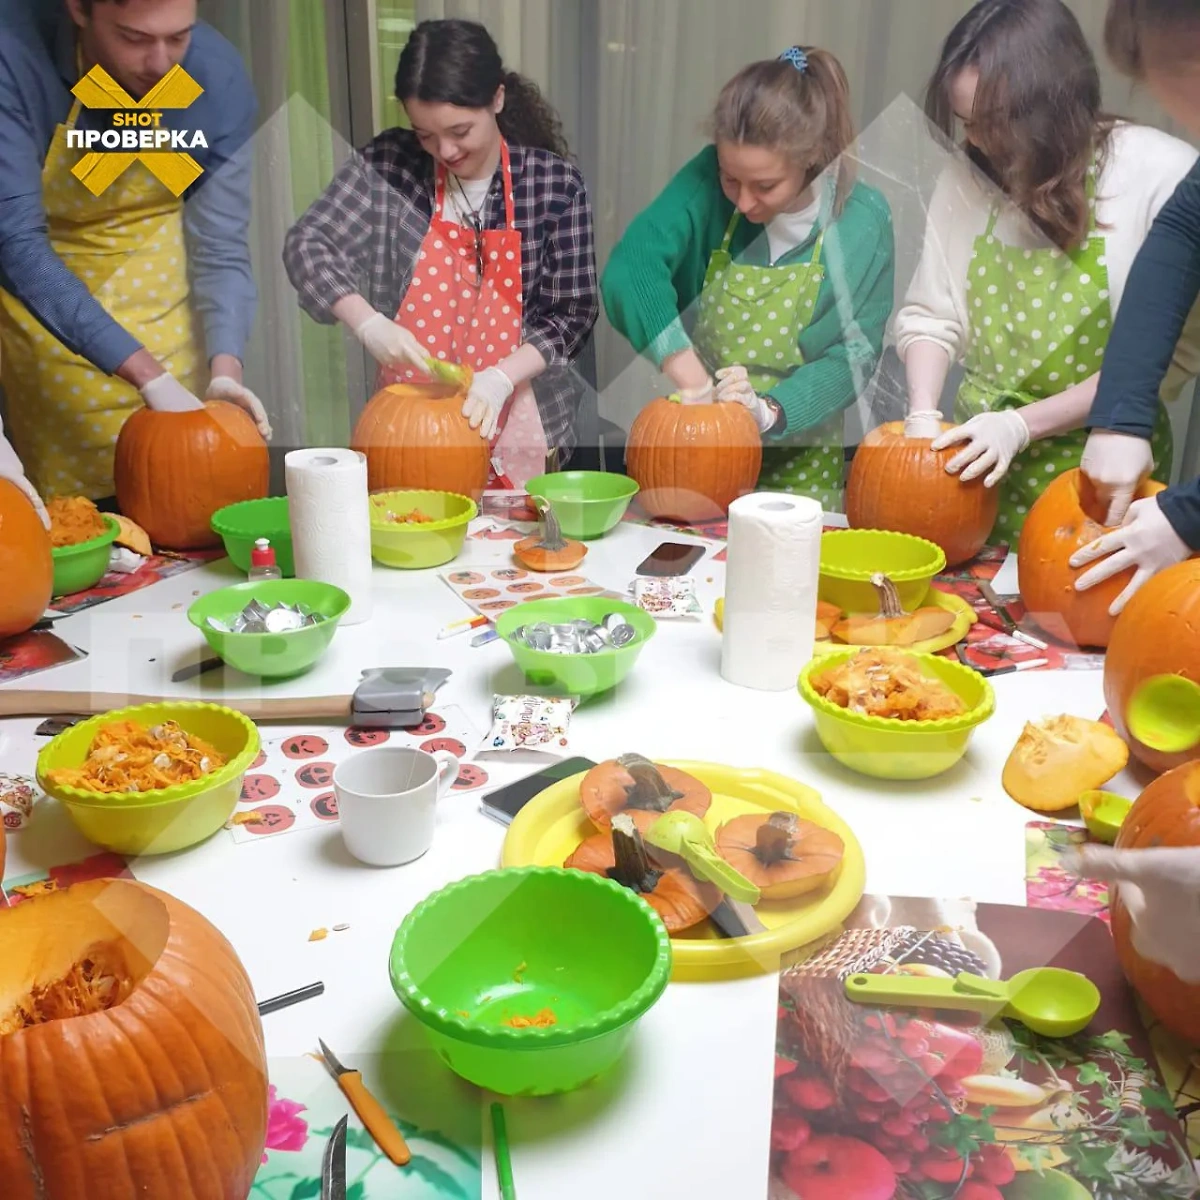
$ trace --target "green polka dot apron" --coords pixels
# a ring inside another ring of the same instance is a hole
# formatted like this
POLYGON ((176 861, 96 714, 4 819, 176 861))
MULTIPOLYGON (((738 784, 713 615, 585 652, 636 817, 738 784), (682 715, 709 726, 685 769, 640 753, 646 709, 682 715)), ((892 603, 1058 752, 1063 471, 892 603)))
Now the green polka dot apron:
MULTIPOLYGON (((1055 248, 1028 250, 1006 246, 995 234, 1000 207, 993 208, 986 231, 974 244, 966 296, 970 318, 970 342, 964 362, 967 373, 956 399, 955 418, 959 423, 983 412, 1019 408, 1082 383, 1100 370, 1112 325, 1105 238, 1095 227, 1094 204, 1092 224, 1086 245, 1067 253, 1055 248)), ((1060 474, 1079 465, 1087 436, 1083 430, 1035 442, 1015 460, 1001 487, 1000 511, 993 540, 1015 546, 1026 515, 1047 485, 1060 474)), ((1155 477, 1166 481, 1172 465, 1171 429, 1166 410, 1161 408, 1152 443, 1156 466, 1155 477)))
MULTIPOLYGON (((818 236, 809 262, 795 261, 802 249, 792 250, 774 265, 734 261, 730 247, 742 214, 735 212, 728 224, 722 245, 710 257, 692 342, 711 371, 737 365, 746 367, 753 389, 761 396, 806 363, 798 339, 813 316, 826 271, 822 259, 824 231, 818 236)), ((815 429, 786 431, 786 444, 765 446, 758 488, 802 495, 818 500, 826 511, 841 511, 844 464, 842 418, 841 414, 815 429)))

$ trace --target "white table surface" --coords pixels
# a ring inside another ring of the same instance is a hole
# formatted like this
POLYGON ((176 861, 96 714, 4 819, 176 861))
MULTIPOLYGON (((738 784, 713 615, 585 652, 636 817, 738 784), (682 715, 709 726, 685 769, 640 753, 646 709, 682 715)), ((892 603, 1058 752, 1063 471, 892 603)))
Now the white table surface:
MULTIPOLYGON (((997 678, 997 714, 975 734, 964 762, 939 779, 913 784, 879 783, 844 770, 822 751, 805 705, 794 691, 767 695, 730 686, 719 675, 720 637, 710 620, 662 624, 625 686, 578 709, 572 724, 572 751, 598 761, 634 750, 658 759, 690 759, 773 769, 814 786, 859 836, 866 856, 868 892, 1024 904, 1024 829, 1032 815, 1005 797, 1000 771, 1024 721, 1052 712, 1098 717, 1104 706, 1098 672, 1033 672, 997 678)), ((754 1199, 766 1196, 777 978, 772 976, 734 982, 674 984, 641 1024, 631 1056, 610 1080, 565 1098, 507 1103, 520 1200, 607 1200, 616 1193, 618 1155, 637 1167, 637 1186, 622 1195, 754 1199)), ((453 795, 443 802, 434 848, 415 864, 391 870, 365 869, 347 855, 335 826, 236 845, 226 832, 187 852, 135 862, 137 878, 180 897, 220 927, 238 951, 261 999, 323 979, 326 995, 264 1019, 269 1055, 290 1056, 313 1051, 318 1033, 346 1059, 375 1053, 400 1011, 385 971, 392 935, 405 913, 425 895, 452 880, 497 866, 504 829, 479 814, 479 792, 453 795), (310 930, 344 923, 350 930, 309 944, 310 930)), ((330 652, 312 673, 271 691, 294 696, 349 693, 364 667, 441 665, 454 670, 438 701, 457 704, 486 733, 492 695, 521 689, 521 678, 502 643, 472 649, 467 636, 437 642, 438 629, 468 612, 436 572, 376 571, 375 614, 369 623, 340 629, 330 652)), ((59 622, 60 636, 90 652, 87 660, 28 679, 27 687, 211 698, 213 686, 229 685, 219 698, 230 705, 262 688, 241 676, 173 685, 171 673, 208 651, 183 614, 195 594, 237 580, 230 564, 221 561, 59 622)), ((39 804, 27 829, 9 839, 9 877, 86 856, 88 849, 57 804, 39 804)), ((697 540, 628 524, 592 547, 582 569, 597 583, 623 591, 639 562, 663 540, 697 540)), ((32 774, 37 747, 33 719, 0 722, 2 768, 32 774)), ((710 555, 691 571, 709 612, 721 589, 724 568, 710 555)), ((509 543, 470 541, 455 567, 508 561, 509 543)), ((532 769, 487 761, 492 784, 502 784, 532 769)), ((497 1196, 490 1155, 484 1152, 484 1197, 497 1196)))

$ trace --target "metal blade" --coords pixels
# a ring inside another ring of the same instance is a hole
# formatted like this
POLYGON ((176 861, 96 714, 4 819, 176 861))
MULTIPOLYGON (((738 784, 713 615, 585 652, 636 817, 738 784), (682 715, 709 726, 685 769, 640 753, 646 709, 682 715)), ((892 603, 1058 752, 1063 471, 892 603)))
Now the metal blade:
POLYGON ((209 658, 180 669, 172 677, 172 682, 177 683, 185 682, 191 679, 219 668, 224 665, 221 658, 209 658))
POLYGON ((60 717, 50 718, 40 724, 35 731, 35 736, 42 737, 54 737, 84 720, 88 718, 81 716, 76 717, 60 717))
POLYGON ((327 1144, 322 1165, 321 1200, 346 1200, 346 1135, 349 1116, 344 1116, 337 1124, 327 1144))
POLYGON ((343 1075, 348 1073, 333 1053, 321 1039, 318 1039, 322 1052, 324 1058, 328 1067, 333 1074, 335 1078, 339 1078, 343 1075))

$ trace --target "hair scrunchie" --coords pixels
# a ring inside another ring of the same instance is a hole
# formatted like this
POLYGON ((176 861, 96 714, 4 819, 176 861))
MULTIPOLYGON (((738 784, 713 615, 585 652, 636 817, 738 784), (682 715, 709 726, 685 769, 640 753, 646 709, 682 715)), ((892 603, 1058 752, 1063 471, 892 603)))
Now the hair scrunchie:
POLYGON ((779 56, 780 61, 787 62, 802 74, 806 72, 809 64, 808 53, 799 46, 791 46, 779 56))

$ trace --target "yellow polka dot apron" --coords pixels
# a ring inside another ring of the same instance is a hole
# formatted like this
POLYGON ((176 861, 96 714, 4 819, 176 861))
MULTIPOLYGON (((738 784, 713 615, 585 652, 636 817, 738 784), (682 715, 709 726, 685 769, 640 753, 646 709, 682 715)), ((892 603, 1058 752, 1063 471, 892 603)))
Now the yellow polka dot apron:
MULTIPOLYGON (((801 252, 794 249, 775 265, 733 261, 731 244, 742 214, 735 211, 727 227, 722 245, 710 256, 693 336, 694 344, 711 371, 739 364, 746 368, 755 391, 762 395, 806 363, 798 339, 813 316, 826 271, 822 259, 824 231, 818 237, 809 262, 790 261, 801 252)), ((765 445, 758 487, 764 490, 784 491, 817 499, 827 511, 841 511, 844 467, 842 419, 841 415, 812 430, 787 430, 787 445, 765 445)))
MULTIPOLYGON (((142 163, 136 162, 97 198, 71 172, 83 152, 69 149, 66 135, 78 119, 81 105, 76 101, 67 123, 57 127, 42 170, 43 200, 51 246, 66 266, 90 290, 93 297, 169 371, 196 394, 204 395, 202 339, 191 304, 184 235, 183 204, 142 163)), ((137 389, 122 380, 107 376, 51 335, 16 297, 0 289, 0 373, 8 403, 8 432, 32 482, 45 495, 83 495, 95 500, 113 496, 114 445, 125 419, 143 404, 137 389)))
MULTIPOLYGON (((970 343, 964 362, 967 373, 956 398, 955 419, 961 423, 982 412, 1017 408, 1060 393, 1088 379, 1100 369, 1113 324, 1104 236, 1096 229, 1094 209, 1087 244, 1068 253, 1055 248, 1025 250, 1004 245, 995 234, 1000 208, 994 207, 985 233, 975 241, 966 296, 970 317, 970 343)), ((1087 436, 1084 430, 1036 441, 1016 459, 1002 485, 1000 509, 993 540, 1015 546, 1026 515, 1047 485, 1058 475, 1079 465, 1087 436)), ((1172 466, 1172 444, 1169 417, 1162 406, 1152 442, 1157 477, 1166 481, 1172 466)))

